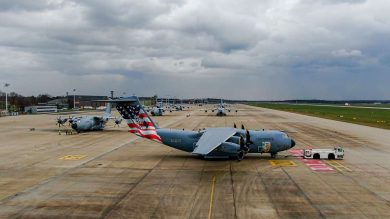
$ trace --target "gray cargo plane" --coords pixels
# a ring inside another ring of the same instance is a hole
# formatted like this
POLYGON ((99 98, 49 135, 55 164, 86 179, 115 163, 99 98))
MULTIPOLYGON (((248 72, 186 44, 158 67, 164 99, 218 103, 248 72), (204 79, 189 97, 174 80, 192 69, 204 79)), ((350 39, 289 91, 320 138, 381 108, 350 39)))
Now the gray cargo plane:
POLYGON ((242 129, 232 128, 207 128, 201 131, 189 131, 159 128, 145 111, 136 96, 105 101, 116 103, 116 108, 129 125, 130 132, 142 137, 153 140, 171 147, 207 158, 225 158, 234 157, 241 161, 247 153, 270 153, 271 157, 275 157, 278 152, 290 149, 295 146, 295 141, 285 133, 280 131, 270 130, 263 131, 245 130, 242 125, 242 129))
MULTIPOLYGON (((77 117, 73 117, 68 120, 71 127, 73 129, 79 133, 81 132, 103 130, 107 122, 111 119, 115 119, 115 124, 118 125, 121 123, 122 119, 120 118, 113 118, 111 115, 111 103, 108 103, 105 111, 103 115, 101 116, 90 116, 92 115, 77 117)), ((64 119, 59 118, 57 122, 59 126, 64 124, 63 123, 64 119)))
POLYGON ((164 111, 165 113, 165 108, 164 110, 163 106, 162 102, 160 102, 156 104, 157 105, 153 107, 149 110, 146 111, 149 112, 150 110, 151 115, 154 116, 163 116, 164 111))
MULTIPOLYGON (((224 103, 222 99, 221 100, 221 101, 217 108, 215 109, 210 110, 213 111, 211 112, 217 111, 217 114, 215 115, 220 116, 224 116, 228 115, 226 113, 226 111, 231 112, 231 109, 228 109, 226 108, 224 103)), ((236 109, 235 112, 238 112, 236 109)), ((204 111, 207 112, 207 110, 204 111)))

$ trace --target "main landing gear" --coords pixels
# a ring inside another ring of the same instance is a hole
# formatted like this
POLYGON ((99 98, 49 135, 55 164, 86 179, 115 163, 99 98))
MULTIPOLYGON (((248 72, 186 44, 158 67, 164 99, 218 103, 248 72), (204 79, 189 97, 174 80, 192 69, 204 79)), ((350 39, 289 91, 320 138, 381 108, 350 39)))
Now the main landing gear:
POLYGON ((271 158, 276 158, 277 153, 271 153, 271 158))

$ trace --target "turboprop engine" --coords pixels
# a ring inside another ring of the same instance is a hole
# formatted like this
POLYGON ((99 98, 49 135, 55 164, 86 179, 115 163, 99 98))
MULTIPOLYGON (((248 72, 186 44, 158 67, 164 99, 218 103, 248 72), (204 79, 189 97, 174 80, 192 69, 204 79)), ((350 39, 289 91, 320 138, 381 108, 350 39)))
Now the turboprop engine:
POLYGON ((240 145, 235 143, 229 142, 224 142, 221 144, 219 149, 224 152, 231 154, 237 155, 240 150, 240 145))

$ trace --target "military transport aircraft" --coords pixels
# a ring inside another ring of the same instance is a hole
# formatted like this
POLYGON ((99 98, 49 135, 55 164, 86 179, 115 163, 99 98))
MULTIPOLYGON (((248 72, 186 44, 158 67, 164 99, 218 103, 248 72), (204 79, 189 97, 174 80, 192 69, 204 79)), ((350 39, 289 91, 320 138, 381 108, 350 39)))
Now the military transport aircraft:
POLYGON ((182 111, 184 107, 182 105, 179 104, 175 105, 176 112, 177 111, 182 111))
MULTIPOLYGON (((217 114, 215 115, 220 116, 224 116, 228 115, 226 113, 226 111, 231 112, 231 109, 226 108, 224 103, 222 99, 221 100, 221 101, 216 109, 211 109, 212 112, 217 111, 217 114)), ((205 112, 209 111, 206 108, 205 112)), ((238 112, 236 109, 235 112, 238 112)))
MULTIPOLYGON (((111 103, 108 103, 105 111, 103 115, 101 116, 91 116, 91 115, 76 117, 69 117, 68 121, 72 129, 73 129, 79 133, 81 132, 90 131, 103 130, 107 122, 111 119, 115 119, 115 124, 118 125, 122 122, 122 118, 115 118, 111 116, 111 103)), ((61 119, 61 117, 57 119, 58 126, 63 125, 66 121, 65 119, 61 119)))
POLYGON ((202 156, 206 158, 221 158, 236 157, 240 162, 247 153, 270 153, 271 157, 275 157, 278 152, 290 149, 295 146, 295 141, 284 132, 272 130, 260 131, 246 130, 242 125, 242 129, 232 128, 207 128, 201 131, 189 131, 159 128, 156 124, 145 111, 136 96, 130 96, 132 97, 109 100, 105 102, 114 102, 118 111, 127 122, 131 133, 134 133, 144 138, 150 139, 174 148, 194 154, 202 156))
MULTIPOLYGON (((152 107, 151 109, 147 109, 147 112, 151 111, 150 112, 153 117, 154 116, 163 116, 163 114, 165 111, 164 106, 163 108, 163 103, 161 102, 159 102, 155 105, 157 106, 152 107)), ((172 111, 171 109, 170 112, 172 111)))

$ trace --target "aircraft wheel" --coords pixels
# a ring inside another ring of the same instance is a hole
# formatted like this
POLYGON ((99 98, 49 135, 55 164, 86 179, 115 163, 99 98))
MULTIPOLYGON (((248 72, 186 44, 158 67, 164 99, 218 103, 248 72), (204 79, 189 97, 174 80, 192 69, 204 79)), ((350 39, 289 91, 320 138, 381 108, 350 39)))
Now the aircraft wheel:
POLYGON ((328 155, 328 159, 331 160, 335 159, 335 155, 332 153, 331 153, 328 155))
POLYGON ((271 153, 271 158, 276 158, 277 153, 271 153))

